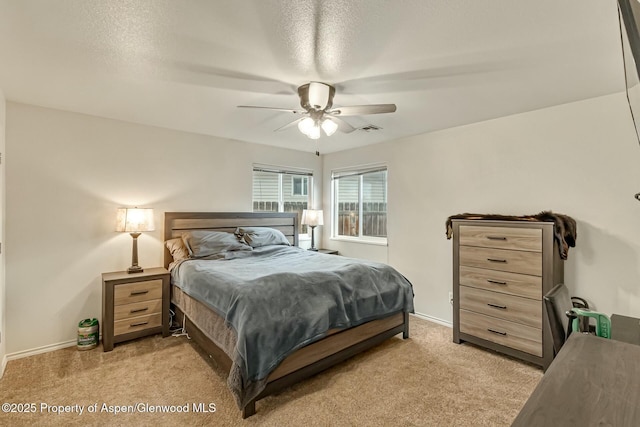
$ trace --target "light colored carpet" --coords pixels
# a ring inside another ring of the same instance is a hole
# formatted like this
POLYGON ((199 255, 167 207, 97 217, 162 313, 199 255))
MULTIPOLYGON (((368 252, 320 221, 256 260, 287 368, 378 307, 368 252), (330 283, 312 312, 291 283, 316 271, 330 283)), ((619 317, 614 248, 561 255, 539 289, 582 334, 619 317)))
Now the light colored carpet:
POLYGON ((452 329, 411 316, 411 339, 402 340, 399 335, 375 348, 256 404, 257 414, 244 421, 226 385, 226 377, 198 348, 184 337, 149 337, 117 345, 112 352, 104 353, 100 347, 83 353, 73 347, 9 362, 0 384, 0 402, 19 404, 35 404, 36 413, 0 413, 0 425, 85 425, 134 426, 205 425, 228 426, 236 425, 285 426, 509 426, 543 375, 540 368, 467 344, 459 345, 452 343, 452 329), (174 405, 189 408, 189 413, 115 413, 101 412, 103 404, 114 406, 174 405), (41 405, 78 405, 84 408, 83 414, 47 412, 41 405), (208 408, 210 403, 215 405, 215 412, 195 413, 192 405, 201 403, 208 408), (96 405, 98 413, 87 412, 96 405))

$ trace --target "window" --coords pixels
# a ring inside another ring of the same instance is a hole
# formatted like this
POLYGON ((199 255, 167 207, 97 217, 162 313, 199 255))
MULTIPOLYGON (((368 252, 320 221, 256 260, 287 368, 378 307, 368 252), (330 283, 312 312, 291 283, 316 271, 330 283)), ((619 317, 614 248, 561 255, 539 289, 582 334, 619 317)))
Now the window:
MULTIPOLYGON (((253 212, 298 212, 298 224, 301 222, 302 211, 312 204, 310 198, 313 177, 311 172, 287 170, 275 168, 253 166, 253 212)), ((302 234, 307 233, 307 227, 300 225, 299 232, 302 234)))
POLYGON ((292 196, 308 196, 308 176, 291 176, 292 186, 292 196))
POLYGON ((386 243, 387 233, 387 167, 382 167, 335 172, 332 173, 333 208, 333 236, 357 239, 359 240, 386 243))

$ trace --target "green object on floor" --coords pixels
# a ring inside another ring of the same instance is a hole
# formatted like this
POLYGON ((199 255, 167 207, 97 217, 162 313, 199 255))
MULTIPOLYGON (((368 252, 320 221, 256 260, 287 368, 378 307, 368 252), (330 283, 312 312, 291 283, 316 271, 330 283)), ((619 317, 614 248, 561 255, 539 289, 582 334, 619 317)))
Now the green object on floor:
MULTIPOLYGON (((595 328, 596 336, 611 339, 611 322, 608 316, 602 313, 597 312, 589 310, 577 308, 574 307, 571 311, 573 311, 576 315, 584 317, 590 317, 595 319, 596 323, 595 328)), ((580 330, 580 321, 579 317, 573 319, 572 324, 572 330, 575 332, 580 330)))
POLYGON ((78 327, 78 333, 77 346, 78 350, 88 350, 97 347, 99 339, 99 322, 95 317, 90 319, 85 319, 79 322, 78 327))

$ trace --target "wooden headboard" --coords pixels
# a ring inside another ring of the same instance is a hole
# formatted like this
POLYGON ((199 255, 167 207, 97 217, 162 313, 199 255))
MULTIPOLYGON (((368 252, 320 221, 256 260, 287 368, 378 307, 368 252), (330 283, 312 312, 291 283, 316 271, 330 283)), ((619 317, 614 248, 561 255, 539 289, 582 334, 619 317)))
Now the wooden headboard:
MULTIPOLYGON (((164 241, 180 236, 185 232, 192 230, 210 230, 232 232, 238 227, 268 227, 280 230, 289 240, 292 245, 298 246, 298 213, 292 213, 223 212, 166 212, 164 219, 164 241)), ((164 265, 166 269, 173 260, 169 251, 165 246, 164 257, 164 265)))

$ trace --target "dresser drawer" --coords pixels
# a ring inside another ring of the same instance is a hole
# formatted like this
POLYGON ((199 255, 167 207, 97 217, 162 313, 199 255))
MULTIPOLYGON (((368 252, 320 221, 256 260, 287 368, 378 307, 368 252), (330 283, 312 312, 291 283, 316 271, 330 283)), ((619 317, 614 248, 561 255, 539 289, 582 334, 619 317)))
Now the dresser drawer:
POLYGON ((162 312, 162 298, 158 299, 114 306, 114 320, 116 321, 144 315, 156 314, 162 312))
POLYGON ((114 293, 114 305, 119 305, 162 298, 162 279, 155 280, 143 281, 126 284, 122 284, 115 286, 114 293))
POLYGON ((503 249, 531 251, 542 252, 542 229, 475 226, 460 225, 459 230, 459 241, 461 245, 503 249))
POLYGON ((542 276, 542 252, 531 252, 512 250, 495 249, 466 246, 460 246, 459 251, 459 261, 460 265, 525 274, 542 276))
POLYGON ((465 286, 460 286, 459 291, 459 300, 460 308, 471 311, 502 319, 537 328, 542 328, 542 305, 541 301, 524 298, 496 292, 479 289, 465 286))
POLYGON ((472 335, 489 341, 525 352, 539 357, 543 357, 542 344, 542 330, 515 323, 505 320, 471 312, 464 310, 460 310, 460 332, 472 335))
POLYGON ((533 299, 541 300, 542 296, 542 277, 536 276, 514 273, 464 266, 460 266, 459 271, 459 284, 462 285, 489 290, 533 299))
POLYGON ((139 316, 117 321, 114 322, 114 336, 122 335, 127 333, 140 331, 156 327, 162 326, 162 313, 156 313, 144 316, 139 316))

